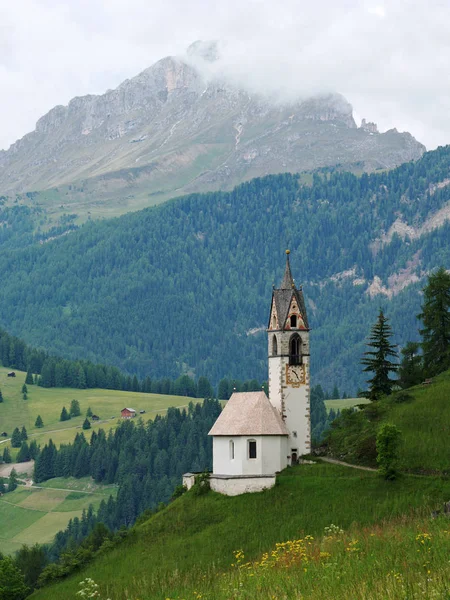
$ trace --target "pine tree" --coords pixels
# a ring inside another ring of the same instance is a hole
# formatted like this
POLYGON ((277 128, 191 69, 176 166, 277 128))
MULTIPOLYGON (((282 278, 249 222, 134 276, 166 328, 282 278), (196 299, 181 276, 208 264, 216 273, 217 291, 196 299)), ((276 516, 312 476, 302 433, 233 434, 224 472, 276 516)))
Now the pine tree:
POLYGON ((79 415, 81 415, 80 404, 79 406, 79 401, 75 399, 74 398, 71 402, 70 409, 70 413, 71 417, 81 416, 79 415))
POLYGON ((29 385, 33 385, 34 384, 33 375, 30 369, 27 372, 26 378, 25 380, 25 384, 29 385))
POLYGON ((1 390, 0 391, 0 403, 2 403, 4 401, 3 398, 1 390))
POLYGON ((22 441, 22 437, 20 431, 18 427, 16 427, 13 432, 11 439, 11 446, 14 448, 20 448, 22 441))
POLYGON ((21 437, 22 441, 26 441, 28 438, 27 431, 24 425, 21 430, 21 437))
POLYGON ((0 495, 2 495, 6 492, 6 488, 5 484, 4 479, 3 477, 0 477, 0 495))
POLYGON ((402 350, 401 349, 402 359, 399 368, 399 385, 403 388, 407 388, 419 384, 423 377, 423 372, 422 357, 419 353, 420 345, 418 342, 408 342, 402 350))
POLYGON ((60 421, 66 421, 71 419, 70 415, 67 410, 65 406, 64 406, 61 412, 60 419, 60 421))
POLYGON ((424 327, 420 332, 422 336, 422 342, 424 369, 427 376, 434 376, 450 367, 450 274, 442 267, 428 278, 428 282, 424 289, 424 302, 422 306, 422 312, 417 317, 422 320, 424 327))
POLYGON ((27 394, 28 390, 27 387, 28 386, 24 383, 21 390, 22 394, 27 394))
POLYGON ((82 426, 83 430, 87 430, 91 428, 91 424, 88 418, 86 417, 84 422, 82 426))
POLYGON ((44 425, 43 421, 40 415, 38 415, 35 422, 35 427, 40 428, 42 428, 44 425))
POLYGON ((31 456, 30 457, 30 452, 28 444, 24 441, 22 444, 20 449, 17 455, 17 462, 26 462, 30 460, 31 456))
POLYGON ((91 416, 92 418, 93 413, 90 407, 89 406, 86 413, 86 417, 90 418, 91 416))
POLYGON ((394 372, 398 369, 398 364, 390 360, 390 358, 397 358, 396 346, 389 341, 392 336, 392 329, 381 309, 377 320, 371 330, 368 345, 372 349, 365 352, 361 361, 364 366, 363 372, 373 372, 373 377, 368 380, 369 387, 368 396, 371 401, 377 400, 383 395, 389 395, 395 382, 389 376, 390 372, 394 372))
POLYGON ((4 463, 11 463, 12 461, 12 459, 10 451, 8 447, 5 447, 3 451, 3 454, 2 459, 4 463))
POLYGON ((8 481, 8 492, 14 491, 17 487, 17 473, 14 468, 13 470, 12 468, 8 481))
POLYGON ((29 449, 30 458, 34 460, 37 456, 39 452, 39 447, 36 441, 34 440, 32 440, 30 444, 29 449))

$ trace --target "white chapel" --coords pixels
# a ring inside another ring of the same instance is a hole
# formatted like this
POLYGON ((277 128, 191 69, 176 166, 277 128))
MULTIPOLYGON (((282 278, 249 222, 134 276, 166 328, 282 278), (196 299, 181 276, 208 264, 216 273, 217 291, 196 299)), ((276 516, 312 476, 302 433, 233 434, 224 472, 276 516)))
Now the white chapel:
MULTIPOLYGON (((257 392, 233 393, 209 433, 213 438, 213 472, 210 477, 211 489, 227 495, 237 495, 248 492, 255 492, 275 485, 276 473, 297 462, 299 457, 309 453, 311 445, 309 328, 302 288, 296 288, 291 272, 289 254, 287 249, 285 273, 280 288, 273 288, 268 330, 269 399, 263 391, 257 392)), ((186 474, 182 480, 190 488, 195 478, 192 474, 186 474)))

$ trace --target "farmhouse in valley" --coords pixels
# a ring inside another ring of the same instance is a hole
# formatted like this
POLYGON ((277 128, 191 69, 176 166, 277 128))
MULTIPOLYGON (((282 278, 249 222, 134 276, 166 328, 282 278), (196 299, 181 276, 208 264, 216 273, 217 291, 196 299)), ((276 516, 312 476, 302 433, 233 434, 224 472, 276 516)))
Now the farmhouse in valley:
POLYGON ((127 419, 134 418, 136 415, 136 410, 135 410, 132 408, 123 408, 121 411, 121 416, 123 419, 127 419))
MULTIPOLYGON (((258 491, 275 485, 276 473, 288 466, 297 463, 299 456, 309 453, 311 444, 310 403, 310 375, 309 328, 302 288, 296 288, 291 272, 288 250, 286 252, 286 268, 280 288, 273 289, 268 329, 269 397, 263 392, 233 393, 209 433, 213 438, 213 472, 210 477, 211 488, 216 491, 229 495, 258 491)), ((194 482, 194 475, 186 474, 182 480, 189 488, 194 482)))

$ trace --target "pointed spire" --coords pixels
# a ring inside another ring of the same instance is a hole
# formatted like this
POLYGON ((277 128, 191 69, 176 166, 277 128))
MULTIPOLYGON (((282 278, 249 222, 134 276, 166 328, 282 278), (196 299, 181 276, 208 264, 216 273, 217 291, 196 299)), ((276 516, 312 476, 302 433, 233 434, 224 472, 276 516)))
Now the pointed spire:
POLYGON ((283 281, 282 281, 280 289, 291 289, 295 288, 295 284, 291 272, 289 258, 290 250, 286 250, 286 266, 283 281))

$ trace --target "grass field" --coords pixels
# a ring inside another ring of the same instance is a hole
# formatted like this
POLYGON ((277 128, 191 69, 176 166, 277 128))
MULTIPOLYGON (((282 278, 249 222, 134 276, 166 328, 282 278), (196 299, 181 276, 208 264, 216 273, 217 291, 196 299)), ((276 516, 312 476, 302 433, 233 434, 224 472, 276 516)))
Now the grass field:
POLYGON ((326 400, 324 401, 328 412, 332 409, 336 410, 335 411, 344 409, 345 408, 351 408, 356 405, 361 404, 366 404, 370 402, 368 399, 364 398, 346 398, 348 399, 326 400))
POLYGON ((91 503, 95 509, 99 506, 102 499, 116 494, 117 488, 113 486, 101 486, 86 477, 78 480, 71 478, 58 478, 48 481, 43 486, 28 488, 18 487, 15 491, 0 497, 0 551, 7 554, 12 553, 23 544, 46 543, 51 541, 56 533, 65 527, 71 518, 80 517, 83 509, 87 509, 91 503))
MULTIPOLYGON (((429 513, 450 497, 450 480, 433 477, 406 476, 395 482, 386 482, 376 474, 328 464, 314 464, 289 468, 279 476, 278 485, 262 493, 228 497, 213 493, 196 497, 191 491, 134 529, 134 533, 115 549, 99 557, 92 565, 59 584, 37 591, 33 597, 42 600, 74 598, 80 581, 90 576, 100 585, 100 597, 115 600, 197 598, 207 600, 238 598, 272 598, 283 599, 300 598, 302 569, 286 574, 277 582, 268 582, 267 591, 261 578, 258 586, 239 578, 231 564, 236 564, 234 552, 243 549, 246 561, 260 561, 264 552, 270 552, 278 542, 302 539, 308 534, 320 539, 326 526, 334 524, 345 530, 345 549, 330 550, 329 572, 324 568, 322 576, 327 579, 328 591, 339 586, 338 574, 348 571, 349 584, 353 584, 356 576, 345 556, 350 553, 361 578, 368 563, 378 564, 385 577, 393 570, 406 573, 409 565, 403 561, 407 540, 409 556, 417 556, 416 534, 428 526, 437 528, 439 523, 429 520, 429 513), (287 574, 299 587, 294 594, 287 574), (232 591, 240 589, 239 583, 243 583, 242 595, 232 591), (353 540, 359 540, 357 544, 349 544, 353 540)), ((305 589, 307 598, 334 598, 317 588, 315 594, 311 591, 318 582, 312 575, 305 589)), ((350 585, 346 596, 340 593, 339 598, 362 598, 350 585)), ((443 547, 438 558, 448 570, 448 554, 443 547)), ((443 530, 450 529, 445 519, 443 530)), ((441 539, 450 535, 440 532, 441 539)))
MULTIPOLYGON (((9 437, 14 428, 25 426, 30 437, 43 446, 51 438, 56 445, 72 441, 77 431, 80 431, 88 407, 101 418, 100 422, 92 423, 92 429, 115 427, 120 416, 120 410, 126 406, 131 407, 138 411, 145 410, 144 419, 149 419, 160 413, 164 413, 170 406, 187 406, 192 399, 185 397, 99 389, 80 390, 65 388, 44 388, 33 385, 28 386, 28 400, 23 400, 21 390, 27 373, 16 370, 16 378, 7 378, 7 372, 11 370, 0 366, 0 387, 4 400, 0 405, 0 432, 6 431, 9 437), (80 404, 82 416, 63 422, 58 421, 63 405, 69 410, 71 399, 77 399, 80 404), (37 415, 41 415, 45 426, 39 429, 34 426, 37 415)), ((0 443, 0 450, 4 444, 0 443)))

